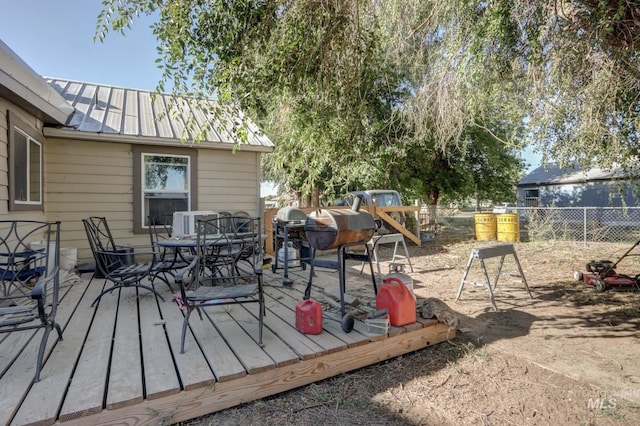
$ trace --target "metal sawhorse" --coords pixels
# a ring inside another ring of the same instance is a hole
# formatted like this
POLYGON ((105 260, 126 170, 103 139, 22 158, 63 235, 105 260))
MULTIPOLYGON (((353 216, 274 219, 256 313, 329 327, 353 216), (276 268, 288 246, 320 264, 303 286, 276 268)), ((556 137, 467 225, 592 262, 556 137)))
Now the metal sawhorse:
POLYGON ((372 248, 373 259, 376 264, 378 273, 381 274, 377 251, 378 245, 385 244, 395 243, 391 263, 394 263, 396 258, 406 259, 412 273, 414 272, 403 234, 399 233, 390 234, 375 236, 368 243, 372 248), (405 255, 397 254, 399 244, 403 245, 405 255))
POLYGON ((496 246, 483 248, 473 249, 470 256, 457 294, 456 301, 460 298, 465 283, 472 284, 478 286, 487 287, 491 303, 494 309, 497 310, 493 293, 497 285, 498 279, 501 273, 502 267, 504 262, 505 256, 512 255, 519 271, 519 275, 528 293, 530 299, 533 299, 520 264, 514 247, 510 244, 496 246), (480 260, 481 269, 485 279, 485 283, 480 283, 466 280, 471 266, 474 259, 480 260), (491 283, 484 260, 492 257, 500 257, 498 268, 493 284, 491 283))

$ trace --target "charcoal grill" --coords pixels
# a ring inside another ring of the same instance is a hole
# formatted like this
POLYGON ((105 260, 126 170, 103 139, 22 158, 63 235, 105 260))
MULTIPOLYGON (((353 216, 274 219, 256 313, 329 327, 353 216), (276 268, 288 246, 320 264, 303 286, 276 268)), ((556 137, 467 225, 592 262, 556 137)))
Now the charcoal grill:
POLYGON ((342 328, 344 332, 350 332, 353 327, 353 318, 345 313, 344 299, 345 287, 345 272, 346 260, 355 260, 361 262, 365 262, 369 264, 374 293, 377 294, 377 287, 371 257, 371 249, 367 243, 374 234, 376 227, 374 219, 368 212, 359 210, 359 203, 355 203, 352 209, 319 209, 309 214, 306 220, 304 228, 307 240, 311 248, 311 254, 309 280, 304 295, 304 299, 309 299, 311 295, 312 281, 315 267, 337 269, 339 277, 342 328), (317 250, 330 250, 337 249, 337 261, 320 260, 315 258, 317 250), (356 246, 365 246, 364 254, 355 252, 350 249, 356 246))
POLYGON ((300 268, 307 269, 304 260, 309 258, 310 254, 310 249, 307 243, 305 231, 305 226, 307 215, 304 211, 294 207, 285 207, 278 210, 273 221, 273 242, 274 246, 275 260, 272 264, 272 272, 276 272, 280 266, 283 270, 283 285, 289 285, 293 284, 293 280, 288 277, 288 270, 291 266, 289 260, 289 254, 287 248, 289 243, 299 252, 300 268), (284 258, 280 265, 278 253, 280 248, 285 248, 284 253, 284 258))

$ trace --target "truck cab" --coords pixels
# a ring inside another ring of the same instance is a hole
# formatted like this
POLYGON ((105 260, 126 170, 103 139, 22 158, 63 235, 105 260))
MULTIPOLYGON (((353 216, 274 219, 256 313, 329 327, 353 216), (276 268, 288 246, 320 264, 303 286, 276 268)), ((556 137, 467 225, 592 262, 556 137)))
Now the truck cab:
MULTIPOLYGON (((355 199, 359 197, 363 206, 394 207, 403 206, 400 194, 394 190, 364 190, 362 191, 353 191, 348 193, 343 199, 344 205, 353 206, 355 199)), ((392 226, 381 219, 380 217, 374 216, 377 227, 377 233, 382 234, 392 233, 396 232, 392 226)), ((404 212, 390 212, 389 215, 395 220, 404 226, 406 222, 406 217, 404 212)))

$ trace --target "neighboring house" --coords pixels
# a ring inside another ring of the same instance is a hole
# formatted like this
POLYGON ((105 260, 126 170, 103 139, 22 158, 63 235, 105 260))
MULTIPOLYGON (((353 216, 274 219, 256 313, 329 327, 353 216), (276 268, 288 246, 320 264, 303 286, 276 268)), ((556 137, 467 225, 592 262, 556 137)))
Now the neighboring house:
MULTIPOLYGON (((62 247, 77 247, 80 261, 89 261, 91 257, 81 219, 90 216, 106 216, 116 240, 124 244, 142 244, 149 241, 146 216, 182 210, 245 211, 252 215, 261 214, 260 189, 260 155, 273 151, 274 144, 254 126, 250 126, 247 140, 238 147, 229 131, 211 132, 205 141, 184 143, 180 139, 188 117, 194 117, 196 126, 213 119, 185 102, 179 102, 180 112, 165 114, 165 108, 174 98, 169 95, 152 96, 152 92, 59 79, 45 79, 36 73, 0 40, 0 111, 4 118, 0 119, 0 197, 7 202, 0 203, 0 218, 9 219, 62 220, 61 243, 62 247)), ((236 118, 230 118, 219 127, 229 129, 236 118)))
POLYGON ((518 205, 526 207, 547 207, 551 206, 564 207, 587 207, 591 206, 602 207, 639 206, 638 199, 633 184, 626 179, 622 170, 618 168, 607 171, 596 168, 584 171, 576 167, 561 169, 558 165, 550 164, 537 168, 520 180, 517 186, 518 205))

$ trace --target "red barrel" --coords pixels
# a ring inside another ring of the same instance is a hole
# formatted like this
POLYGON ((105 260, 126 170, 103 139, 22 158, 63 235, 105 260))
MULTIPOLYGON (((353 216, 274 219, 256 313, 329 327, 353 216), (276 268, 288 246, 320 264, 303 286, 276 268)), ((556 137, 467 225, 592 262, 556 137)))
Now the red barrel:
POLYGON ((311 299, 307 300, 302 300, 296 304, 296 328, 301 332, 305 334, 320 334, 322 331, 322 309, 321 305, 318 301, 311 299))
POLYGON ((376 310, 388 309, 390 322, 392 326, 402 326, 414 323, 416 322, 416 303, 411 293, 407 287, 400 279, 393 277, 388 277, 378 291, 376 298, 376 310))

